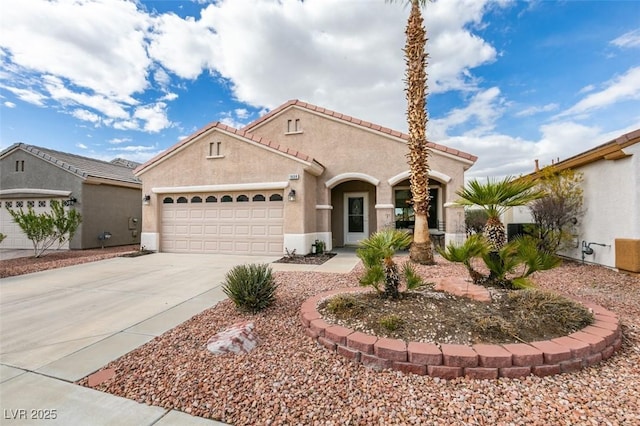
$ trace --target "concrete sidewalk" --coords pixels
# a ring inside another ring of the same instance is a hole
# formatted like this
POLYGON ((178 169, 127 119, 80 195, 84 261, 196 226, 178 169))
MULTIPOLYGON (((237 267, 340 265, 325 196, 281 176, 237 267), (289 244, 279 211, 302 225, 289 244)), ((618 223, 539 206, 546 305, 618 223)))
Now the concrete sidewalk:
MULTIPOLYGON (((134 258, 117 258, 4 279, 0 284, 0 390, 0 424, 41 424, 48 416, 47 423, 66 425, 171 425, 222 424, 175 411, 146 405, 77 385, 73 383, 224 299, 221 284, 227 271, 233 266, 246 263, 271 263, 278 257, 215 255, 186 255, 158 253, 134 258)), ((321 272, 348 272, 359 262, 354 252, 347 250, 341 252, 323 265, 296 265, 272 263, 273 270, 311 270, 321 272)))

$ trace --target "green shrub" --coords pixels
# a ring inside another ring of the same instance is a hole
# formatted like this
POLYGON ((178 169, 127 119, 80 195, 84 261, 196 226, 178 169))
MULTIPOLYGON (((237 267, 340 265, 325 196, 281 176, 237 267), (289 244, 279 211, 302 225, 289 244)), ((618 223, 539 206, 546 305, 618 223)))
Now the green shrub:
POLYGON ((274 302, 275 298, 275 292, 278 286, 275 282, 270 266, 266 264, 251 264, 247 265, 239 265, 234 267, 226 274, 223 289, 224 293, 231 299, 237 308, 244 311, 255 313, 266 308, 274 302))
POLYGON ((328 300, 326 304, 326 308, 328 312, 341 318, 353 317, 364 311, 365 304, 353 294, 339 294, 328 300))
POLYGON ((382 317, 378 320, 379 325, 388 331, 392 332, 398 329, 402 324, 402 319, 398 316, 394 314, 390 314, 382 317))

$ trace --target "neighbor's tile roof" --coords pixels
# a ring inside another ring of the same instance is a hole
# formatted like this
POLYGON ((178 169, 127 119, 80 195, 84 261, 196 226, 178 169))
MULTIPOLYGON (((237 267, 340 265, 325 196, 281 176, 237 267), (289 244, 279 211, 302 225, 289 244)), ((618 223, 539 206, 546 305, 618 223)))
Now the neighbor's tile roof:
MULTIPOLYGON (((569 169, 573 169, 584 166, 591 163, 602 160, 615 160, 627 157, 630 154, 626 154, 623 149, 640 142, 640 128, 622 135, 612 140, 561 161, 557 162, 551 165, 558 171, 569 169)), ((538 177, 540 175, 539 170, 535 170, 526 176, 538 177)))
POLYGON ((192 134, 135 169, 135 174, 137 175, 158 161, 176 151, 196 138, 208 132, 213 129, 218 129, 244 138, 291 156, 308 163, 314 162, 313 158, 299 151, 290 148, 282 147, 277 143, 262 137, 254 135, 248 132, 231 127, 218 122, 213 122, 198 130, 192 134))
POLYGON ((111 180, 128 183, 140 184, 141 182, 133 173, 132 168, 108 162, 68 153, 61 152, 41 147, 21 143, 17 143, 8 148, 0 154, 0 157, 4 157, 8 153, 18 149, 28 152, 44 160, 84 179, 92 177, 111 180))
MULTIPOLYGON (((244 127, 242 130, 249 131, 286 109, 292 106, 296 106, 302 108, 353 124, 408 141, 409 135, 405 133, 385 127, 366 121, 346 115, 302 101, 295 99, 289 101, 244 127)), ((477 160, 477 156, 439 144, 428 142, 427 145, 431 149, 443 152, 474 162, 477 160)))

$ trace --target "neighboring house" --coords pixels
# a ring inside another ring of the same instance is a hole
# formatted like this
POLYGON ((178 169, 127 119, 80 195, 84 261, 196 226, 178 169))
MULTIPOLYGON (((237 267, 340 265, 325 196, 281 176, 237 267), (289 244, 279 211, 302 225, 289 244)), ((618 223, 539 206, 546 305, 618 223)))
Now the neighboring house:
MULTIPOLYGON (((640 128, 599 146, 554 164, 557 170, 571 169, 583 174, 583 205, 586 213, 580 218, 575 226, 575 245, 559 254, 573 259, 634 272, 640 272, 640 128)), ((528 207, 513 208, 505 217, 505 224, 530 223, 532 219, 528 207)), ((536 171, 528 176, 537 177, 536 171)))
POLYGON ((111 163, 25 144, 18 142, 0 153, 0 233, 7 235, 1 247, 15 249, 32 249, 32 244, 13 220, 7 209, 27 209, 30 205, 38 213, 50 211, 50 200, 60 200, 69 208, 74 207, 82 216, 82 222, 73 239, 62 248, 79 249, 135 244, 140 243, 140 233, 142 201, 141 182, 133 175, 133 168, 139 164, 118 158, 111 163))
MULTIPOLYGON (((136 169, 135 173, 142 181, 144 194, 142 243, 147 249, 174 252, 263 254, 280 255, 287 250, 302 254, 309 253, 315 240, 323 240, 328 250, 337 246, 354 245, 375 231, 390 226, 410 229, 414 222, 410 203, 407 135, 403 133, 293 99, 240 130, 215 122, 201 129, 136 169)), ((464 172, 476 162, 475 156, 430 142, 430 188, 432 200, 430 226, 438 236, 444 234, 447 240, 464 238, 464 213, 462 208, 452 205, 456 192, 464 183, 464 172)))

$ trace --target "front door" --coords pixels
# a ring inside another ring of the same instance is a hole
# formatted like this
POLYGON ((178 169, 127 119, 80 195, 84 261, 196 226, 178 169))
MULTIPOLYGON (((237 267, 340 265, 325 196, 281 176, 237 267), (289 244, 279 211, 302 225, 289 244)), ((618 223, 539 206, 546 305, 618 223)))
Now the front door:
POLYGON ((362 240, 369 236, 368 215, 368 193, 363 192, 357 193, 345 193, 344 196, 345 240, 343 244, 348 245, 358 244, 362 240))

